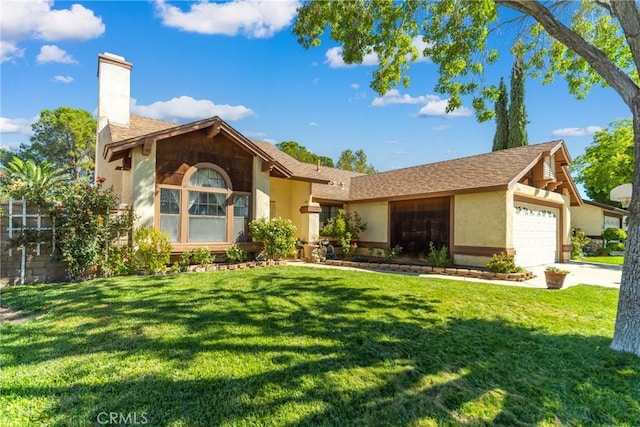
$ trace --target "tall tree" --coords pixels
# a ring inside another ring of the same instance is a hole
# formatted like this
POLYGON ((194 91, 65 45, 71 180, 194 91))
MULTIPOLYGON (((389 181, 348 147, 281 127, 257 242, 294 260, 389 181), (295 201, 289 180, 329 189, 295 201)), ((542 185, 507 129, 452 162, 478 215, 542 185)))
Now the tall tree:
POLYGON ((277 148, 298 160, 305 163, 315 164, 319 161, 322 166, 334 167, 333 160, 329 157, 317 155, 311 152, 305 147, 294 141, 285 141, 275 144, 277 148))
POLYGON ((33 135, 30 140, 30 144, 21 144, 17 152, 18 157, 25 159, 32 159, 35 163, 48 162, 52 163, 55 167, 67 172, 73 181, 87 180, 92 176, 95 159, 95 146, 97 122, 89 111, 64 106, 53 110, 42 110, 38 121, 32 125, 33 135))
MULTIPOLYGON (((541 74, 548 83, 557 75, 566 78, 570 92, 582 99, 594 84, 607 85, 614 89, 630 109, 633 120, 635 164, 640 163, 640 6, 637 1, 615 0, 585 0, 581 2, 522 0, 447 0, 419 2, 412 0, 395 2, 384 0, 333 2, 321 0, 309 0, 300 7, 294 29, 303 47, 319 46, 326 26, 330 28, 330 37, 342 44, 342 57, 347 64, 360 63, 367 54, 376 54, 380 65, 373 73, 372 88, 382 94, 402 82, 407 87, 409 65, 418 58, 418 51, 413 42, 414 38, 421 36, 425 46, 423 55, 428 57, 439 67, 439 78, 434 90, 449 95, 448 112, 462 106, 462 97, 473 94, 473 106, 479 120, 488 120, 495 114, 486 107, 487 98, 496 101, 497 87, 480 87, 478 76, 498 57, 498 52, 488 47, 488 36, 498 20, 498 11, 510 13, 503 21, 512 23, 515 12, 523 24, 532 23, 528 33, 519 32, 524 44, 525 64, 533 75, 541 74)), ((634 194, 631 201, 627 251, 623 268, 612 348, 640 355, 640 168, 635 167, 633 177, 634 194)))
POLYGON ((495 112, 496 132, 494 136, 492 151, 502 150, 507 148, 509 137, 509 126, 508 103, 508 95, 506 85, 502 77, 500 81, 498 98, 495 104, 495 112))
POLYGON ((631 182, 634 168, 634 162, 633 129, 631 120, 625 119, 612 122, 608 128, 594 134, 593 143, 587 147, 584 154, 577 156, 571 166, 572 171, 576 177, 576 181, 583 183, 588 196, 593 200, 610 205, 609 192, 618 185, 631 182))
POLYGON ((515 147, 528 145, 528 136, 526 131, 527 117, 525 106, 525 78, 522 61, 523 61, 522 54, 517 53, 512 69, 511 75, 510 94, 510 101, 508 114, 509 122, 508 139, 507 148, 511 148, 515 147))
POLYGON ((355 154, 352 150, 348 149, 342 152, 340 157, 337 162, 336 167, 340 169, 368 174, 372 174, 376 172, 375 168, 371 165, 367 163, 367 157, 362 149, 355 151, 355 154))

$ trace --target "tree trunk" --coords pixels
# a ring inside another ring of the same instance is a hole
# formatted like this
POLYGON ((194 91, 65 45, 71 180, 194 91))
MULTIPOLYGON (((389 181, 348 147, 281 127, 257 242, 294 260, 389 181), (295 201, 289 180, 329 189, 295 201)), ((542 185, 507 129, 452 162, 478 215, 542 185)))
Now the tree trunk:
POLYGON ((635 155, 635 166, 633 178, 633 191, 630 209, 628 235, 626 243, 626 251, 622 274, 614 336, 611 348, 615 350, 630 352, 640 356, 640 216, 640 95, 637 95, 632 107, 635 155))

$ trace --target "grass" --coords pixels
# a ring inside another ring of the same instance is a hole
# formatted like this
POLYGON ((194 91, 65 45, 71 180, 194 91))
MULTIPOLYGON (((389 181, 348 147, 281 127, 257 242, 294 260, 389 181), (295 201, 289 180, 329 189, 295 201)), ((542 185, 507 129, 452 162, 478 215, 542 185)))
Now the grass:
POLYGON ((609 351, 618 290, 589 286, 574 286, 562 292, 398 275, 293 267, 276 267, 269 269, 106 279, 77 283, 22 286, 3 290, 3 304, 18 308, 32 317, 22 323, 2 323, 0 426, 45 426, 96 425, 112 412, 123 422, 145 421, 147 426, 277 425, 282 426, 327 425, 431 426, 450 425, 640 425, 640 357, 609 351))
POLYGON ((624 256, 591 256, 583 258, 586 261, 591 262, 608 264, 617 265, 623 265, 624 260, 624 256))

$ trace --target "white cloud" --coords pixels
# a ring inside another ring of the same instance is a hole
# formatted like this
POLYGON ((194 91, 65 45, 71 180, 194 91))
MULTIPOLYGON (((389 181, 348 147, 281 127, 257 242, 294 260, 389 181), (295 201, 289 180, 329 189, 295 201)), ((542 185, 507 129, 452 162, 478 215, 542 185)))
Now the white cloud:
POLYGON ((70 83, 74 81, 73 77, 69 76, 56 75, 58 76, 54 76, 53 80, 56 82, 65 83, 65 84, 70 83))
POLYGON ((359 89, 360 87, 360 85, 356 83, 354 83, 350 85, 351 88, 355 90, 359 89))
POLYGON ((384 142, 387 144, 394 145, 400 144, 401 143, 397 140, 392 140, 384 142))
POLYGON ((11 8, 5 5, 0 16, 0 32, 3 38, 1 49, 0 62, 11 60, 23 55, 23 49, 18 48, 18 43, 23 40, 40 40, 49 41, 72 40, 88 40, 102 35, 105 31, 105 26, 100 17, 96 17, 92 11, 79 4, 74 4, 68 9, 52 9, 53 1, 47 0, 11 1, 11 8))
POLYGON ((223 119, 229 121, 239 120, 255 114, 251 109, 241 105, 234 106, 225 104, 215 104, 209 100, 197 100, 188 96, 181 96, 167 101, 158 101, 148 105, 138 105, 136 99, 131 98, 131 112, 142 116, 164 120, 168 120, 175 119, 179 121, 203 119, 217 115, 223 119))
MULTIPOLYGON (((337 68, 350 67, 360 65, 370 66, 379 64, 378 58, 376 52, 371 52, 364 55, 361 63, 357 64, 345 64, 342 54, 342 47, 332 47, 325 54, 326 59, 324 63, 328 63, 331 68, 337 68)), ((412 44, 418 51, 418 57, 416 62, 431 62, 431 59, 423 56, 423 49, 429 45, 422 40, 422 36, 414 36, 412 44)))
POLYGON ((592 126, 588 126, 584 128, 573 127, 569 128, 564 128, 553 130, 552 133, 553 136, 564 137, 580 137, 585 136, 592 135, 597 132, 602 130, 602 128, 598 126, 592 126))
POLYGON ((313 121, 312 121, 308 123, 308 126, 314 127, 318 125, 317 122, 313 121))
POLYGON ((23 57, 24 53, 24 49, 19 49, 16 44, 17 43, 1 40, 0 41, 0 63, 16 59, 17 58, 23 57))
POLYGON ((418 113, 418 117, 444 117, 448 118, 453 117, 466 117, 471 116, 472 112, 471 110, 465 107, 460 107, 448 113, 447 114, 446 110, 449 100, 447 99, 439 99, 437 96, 438 100, 430 100, 426 105, 422 107, 418 113))
POLYGON ((373 106, 379 107, 396 104, 420 104, 435 100, 439 100, 439 97, 432 95, 413 97, 407 94, 401 95, 397 89, 390 89, 386 94, 381 97, 375 97, 371 104, 373 106))
POLYGON ((449 125, 440 125, 432 128, 432 130, 437 131, 444 131, 449 129, 453 127, 449 125))
MULTIPOLYGON (((471 110, 465 107, 461 107, 447 114, 446 109, 448 103, 448 99, 442 99, 435 95, 423 95, 415 97, 407 94, 402 94, 396 89, 391 89, 386 94, 381 97, 377 97, 372 101, 371 105, 375 107, 381 107, 398 104, 424 104, 416 115, 420 117, 466 117, 472 114, 471 110)), ((445 130, 443 128, 437 130, 445 130)))
POLYGON ((22 118, 12 119, 4 117, 0 117, 0 134, 20 134, 30 136, 32 133, 31 124, 35 122, 38 118, 31 119, 31 120, 22 118))
POLYGON ((185 31, 203 34, 219 34, 232 36, 242 33, 248 37, 263 38, 268 38, 289 25, 297 12, 298 2, 289 0, 281 1, 238 0, 225 3, 212 3, 207 0, 203 0, 192 5, 186 13, 176 6, 166 4, 164 0, 155 0, 156 9, 164 25, 185 31))
POLYGON ((78 62, 64 50, 54 45, 45 45, 41 47, 40 52, 37 57, 38 63, 42 63, 53 62, 69 64, 78 62))

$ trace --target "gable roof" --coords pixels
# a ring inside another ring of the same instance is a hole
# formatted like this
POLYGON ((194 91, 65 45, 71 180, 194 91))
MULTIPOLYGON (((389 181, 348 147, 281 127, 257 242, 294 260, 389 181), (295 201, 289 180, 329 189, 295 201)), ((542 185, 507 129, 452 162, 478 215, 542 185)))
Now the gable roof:
MULTIPOLYGON (((112 142, 105 145, 103 155, 107 161, 112 161, 126 156, 130 150, 138 146, 145 146, 156 141, 196 131, 205 129, 208 137, 212 138, 221 132, 247 151, 263 160, 275 174, 287 178, 292 177, 293 173, 250 140, 245 137, 217 116, 185 124, 179 124, 130 115, 130 126, 126 127, 110 124, 108 129, 111 133, 112 142)), ((327 180, 320 181, 327 182, 327 180)))
POLYGON ((573 182, 564 167, 572 161, 562 140, 502 150, 474 156, 428 164, 369 175, 355 177, 351 180, 350 201, 360 201, 382 199, 406 198, 427 195, 431 196, 440 194, 445 195, 456 193, 498 190, 506 190, 514 185, 546 155, 558 154, 556 161, 562 166, 555 173, 562 175, 562 187, 567 186, 572 194, 572 203, 580 204, 581 200, 573 182))

